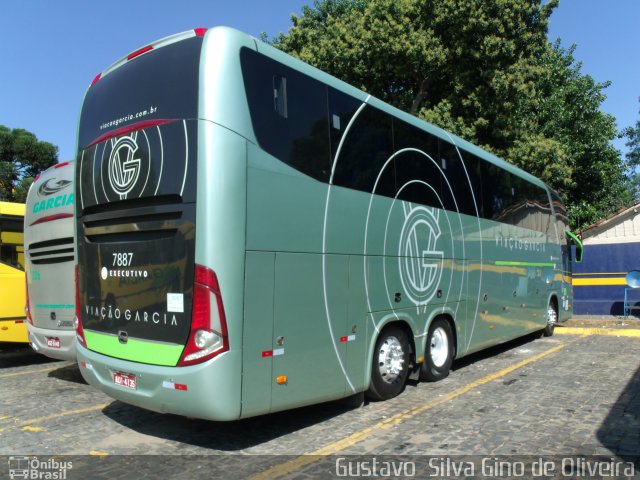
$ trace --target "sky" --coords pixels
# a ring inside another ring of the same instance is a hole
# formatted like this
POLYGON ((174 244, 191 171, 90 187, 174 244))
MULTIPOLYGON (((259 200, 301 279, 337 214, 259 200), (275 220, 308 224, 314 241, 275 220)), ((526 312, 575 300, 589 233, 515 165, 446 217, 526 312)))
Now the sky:
MULTIPOLYGON (((300 13, 302 5, 311 4, 313 0, 180 0, 111 0, 107 2, 31 0, 3 0, 0 12, 0 124, 12 128, 24 128, 34 133, 40 139, 59 146, 59 161, 74 159, 78 117, 84 92, 93 78, 119 58, 159 38, 197 27, 230 26, 256 36, 265 31, 270 36, 287 31, 291 24, 290 13, 300 13)), ((640 118, 640 69, 634 32, 640 13, 640 0, 562 0, 552 16, 549 34, 550 41, 560 37, 563 46, 577 45, 574 57, 583 63, 582 72, 590 75, 598 82, 612 81, 601 109, 615 117, 619 128, 635 125, 640 118)), ((614 146, 626 153, 625 140, 617 140, 614 146)))

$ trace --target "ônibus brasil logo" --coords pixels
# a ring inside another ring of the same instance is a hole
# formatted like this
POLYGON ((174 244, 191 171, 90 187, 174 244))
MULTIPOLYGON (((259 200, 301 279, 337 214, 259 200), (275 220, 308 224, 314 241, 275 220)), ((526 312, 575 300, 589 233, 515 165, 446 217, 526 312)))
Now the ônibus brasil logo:
POLYGON ((439 212, 435 209, 431 209, 420 206, 414 207, 409 205, 405 212, 405 220, 401 232, 399 246, 399 261, 400 277, 404 290, 411 301, 418 306, 427 304, 434 296, 441 279, 444 259, 444 254, 438 247, 441 231, 439 224, 439 212))
POLYGON ((112 141, 112 150, 109 157, 108 164, 108 175, 110 184, 114 192, 118 194, 121 200, 127 199, 127 195, 135 186, 140 175, 141 167, 141 159, 135 157, 138 149, 137 140, 137 132, 131 136, 120 137, 117 141, 112 141))

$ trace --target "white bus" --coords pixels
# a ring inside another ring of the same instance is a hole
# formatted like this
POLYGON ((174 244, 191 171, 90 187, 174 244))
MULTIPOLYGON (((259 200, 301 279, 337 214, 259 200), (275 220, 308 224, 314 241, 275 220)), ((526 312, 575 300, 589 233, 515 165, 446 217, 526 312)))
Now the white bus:
POLYGON ((27 198, 24 228, 24 238, 26 257, 27 287, 27 313, 29 340, 34 350, 47 356, 58 359, 75 359, 74 300, 74 196, 73 184, 74 162, 63 162, 48 169, 37 177, 30 189, 27 198))

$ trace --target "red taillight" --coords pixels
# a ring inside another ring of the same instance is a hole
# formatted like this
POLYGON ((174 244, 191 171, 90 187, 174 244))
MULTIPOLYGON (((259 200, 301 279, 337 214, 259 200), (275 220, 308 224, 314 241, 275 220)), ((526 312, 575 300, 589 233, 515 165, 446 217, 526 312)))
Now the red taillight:
POLYGON ((38 173, 35 177, 33 183, 37 182, 37 181, 40 177, 40 173, 38 173))
POLYGON ((203 28, 199 27, 194 29, 195 34, 199 37, 203 37, 205 34, 207 30, 207 28, 203 28))
POLYGON ((148 45, 146 46, 133 52, 127 56, 127 60, 131 60, 153 49, 153 45, 148 45))
POLYGON ((25 312, 27 320, 31 325, 33 325, 33 321, 31 316, 29 303, 28 282, 28 276, 29 275, 25 274, 25 298, 26 296, 25 312))
POLYGON ((90 85, 90 87, 97 83, 100 80, 102 73, 100 73, 96 75, 90 85))
POLYGON ((55 165, 54 167, 55 169, 60 168, 64 166, 69 165, 70 162, 68 161, 64 162, 63 162, 55 165))
POLYGON ((79 272, 79 267, 77 264, 75 267, 75 321, 76 335, 78 340, 80 344, 86 348, 87 346, 82 324, 80 304, 79 272))
POLYGON ((196 264, 195 268, 193 302, 191 328, 188 341, 177 366, 186 366, 204 362, 229 349, 226 321, 219 285, 215 273, 207 268, 196 264))

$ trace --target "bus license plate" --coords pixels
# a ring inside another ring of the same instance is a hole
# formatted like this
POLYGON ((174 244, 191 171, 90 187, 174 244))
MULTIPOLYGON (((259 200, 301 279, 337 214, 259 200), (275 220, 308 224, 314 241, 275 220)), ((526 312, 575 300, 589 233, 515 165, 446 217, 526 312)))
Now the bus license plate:
POLYGON ((55 337, 46 337, 46 342, 48 347, 53 348, 59 349, 60 347, 60 342, 59 338, 55 337))
POLYGON ((113 372, 113 380, 116 385, 118 385, 129 388, 129 389, 136 390, 137 386, 137 381, 135 375, 121 373, 119 372, 113 372))

